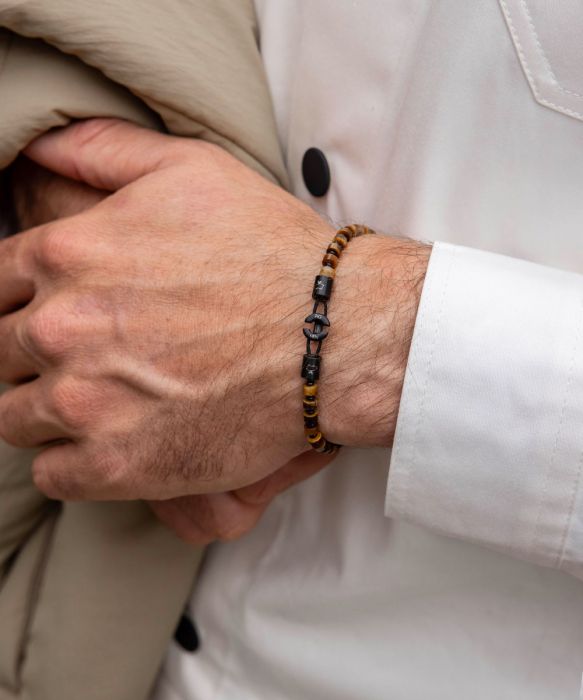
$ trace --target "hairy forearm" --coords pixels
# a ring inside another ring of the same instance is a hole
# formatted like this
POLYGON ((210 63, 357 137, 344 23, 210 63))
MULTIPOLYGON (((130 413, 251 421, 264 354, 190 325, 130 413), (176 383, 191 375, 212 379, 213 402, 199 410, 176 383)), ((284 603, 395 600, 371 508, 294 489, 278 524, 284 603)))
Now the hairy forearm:
POLYGON ((410 240, 381 236, 367 236, 352 241, 338 268, 329 316, 332 326, 325 353, 320 389, 321 422, 323 431, 331 440, 346 445, 363 447, 390 446, 393 442, 399 405, 416 315, 431 249, 429 245, 410 240))

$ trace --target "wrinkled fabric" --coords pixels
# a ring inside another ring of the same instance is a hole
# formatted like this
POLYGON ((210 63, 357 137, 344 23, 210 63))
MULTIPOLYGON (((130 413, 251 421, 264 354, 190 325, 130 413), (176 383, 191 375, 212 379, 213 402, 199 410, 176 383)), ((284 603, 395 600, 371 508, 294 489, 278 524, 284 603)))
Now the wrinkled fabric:
MULTIPOLYGON (((82 1, 20 2, 0 0, 0 167, 7 166, 32 139, 51 128, 88 117, 117 117, 187 137, 207 139, 220 145, 270 179, 284 183, 286 178, 266 83, 258 51, 253 7, 249 2, 201 1, 94 3, 82 1)), ((46 500, 33 486, 30 472, 33 453, 0 444, 0 700, 140 700, 148 695, 160 663, 195 580, 203 550, 187 545, 159 523, 142 503, 77 503, 61 505, 46 500)))

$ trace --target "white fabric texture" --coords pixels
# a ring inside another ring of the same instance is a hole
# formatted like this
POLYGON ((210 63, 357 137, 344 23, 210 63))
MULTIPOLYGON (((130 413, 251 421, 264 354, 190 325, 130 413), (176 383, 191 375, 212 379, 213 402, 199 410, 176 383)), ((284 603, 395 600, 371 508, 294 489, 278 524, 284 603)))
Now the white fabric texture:
POLYGON ((541 564, 570 570, 583 578, 582 524, 576 514, 583 462, 583 276, 457 246, 435 245, 417 320, 408 366, 387 490, 387 515, 404 517, 442 533, 487 544, 541 564))
POLYGON ((583 489, 579 480, 583 439, 583 308, 583 125, 578 104, 583 94, 582 4, 576 0, 481 0, 338 0, 256 0, 264 60, 293 191, 338 225, 360 220, 384 232, 440 241, 432 255, 409 362, 394 455, 382 450, 345 450, 330 469, 278 498, 254 531, 240 541, 211 547, 189 609, 200 630, 201 650, 194 656, 171 644, 155 700, 458 700, 567 700, 579 696, 583 666, 583 489), (333 181, 325 199, 311 198, 301 177, 301 158, 310 146, 320 147, 329 161, 333 181))

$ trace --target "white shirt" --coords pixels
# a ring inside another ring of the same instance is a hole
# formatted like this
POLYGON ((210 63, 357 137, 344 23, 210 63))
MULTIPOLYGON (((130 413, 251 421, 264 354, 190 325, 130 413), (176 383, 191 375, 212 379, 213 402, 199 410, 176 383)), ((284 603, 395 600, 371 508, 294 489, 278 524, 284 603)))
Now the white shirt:
POLYGON ((279 497, 253 532, 238 542, 211 547, 190 606, 201 636, 201 650, 193 656, 172 644, 156 692, 157 700, 458 700, 563 700, 579 698, 583 661, 583 309, 583 4, 578 0, 257 0, 262 50, 294 193, 339 224, 360 220, 384 232, 436 240, 418 314, 392 456, 385 450, 347 450, 322 474, 279 497), (331 191, 321 200, 310 197, 301 178, 301 158, 311 145, 324 150, 332 171, 331 191))

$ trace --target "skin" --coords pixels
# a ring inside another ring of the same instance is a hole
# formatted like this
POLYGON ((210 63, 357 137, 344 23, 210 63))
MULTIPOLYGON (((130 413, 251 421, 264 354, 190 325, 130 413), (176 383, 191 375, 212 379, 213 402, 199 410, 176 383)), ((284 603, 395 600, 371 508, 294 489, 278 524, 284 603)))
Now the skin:
MULTIPOLYGON (((16 203, 27 231, 0 243, 0 380, 15 386, 0 397, 0 436, 16 446, 41 448, 34 464, 34 482, 47 496, 66 500, 147 499, 160 519, 189 541, 198 543, 238 537, 252 527, 276 494, 321 469, 329 461, 306 448, 301 415, 301 359, 305 345, 300 327, 311 306, 311 283, 334 229, 300 201, 270 183, 215 146, 153 133, 116 120, 92 120, 49 134, 28 147, 27 156, 56 175, 35 169, 41 189, 17 184, 28 180, 16 171, 16 203), (36 220, 25 220, 36 209, 36 220)), ((430 248, 414 241, 374 236, 351 241, 339 267, 329 314, 333 327, 326 344, 320 391, 320 423, 328 438, 343 445, 365 447, 388 446, 392 443, 408 353, 430 248)))

